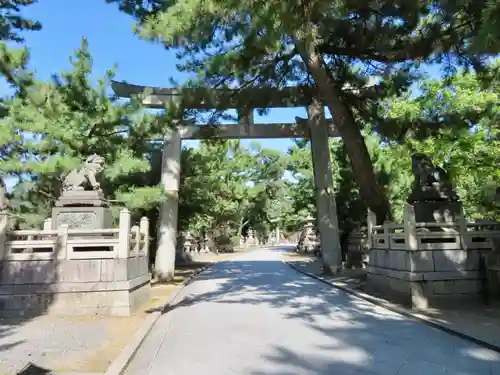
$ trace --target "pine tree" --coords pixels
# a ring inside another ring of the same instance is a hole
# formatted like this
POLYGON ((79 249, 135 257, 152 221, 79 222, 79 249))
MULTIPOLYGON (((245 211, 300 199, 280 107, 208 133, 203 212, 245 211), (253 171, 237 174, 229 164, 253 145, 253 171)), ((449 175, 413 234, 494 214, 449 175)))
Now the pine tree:
POLYGON ((267 232, 273 227, 272 223, 278 213, 271 209, 276 207, 276 203, 283 195, 284 184, 282 179, 285 165, 282 157, 278 151, 263 149, 255 142, 250 149, 244 148, 239 141, 222 141, 204 140, 197 149, 184 149, 182 153, 181 181, 179 215, 179 227, 184 230, 199 234, 208 231, 215 230, 226 225, 232 228, 231 234, 239 237, 247 226, 251 226, 262 233, 267 232))
POLYGON ((30 81, 30 75, 25 73, 24 68, 28 59, 28 52, 26 48, 15 48, 7 46, 7 42, 15 42, 19 43, 25 41, 20 33, 26 31, 36 31, 41 29, 41 24, 37 21, 27 19, 21 15, 22 7, 28 6, 38 1, 34 0, 9 0, 0 2, 0 73, 6 81, 19 90, 30 81))
POLYGON ((86 40, 82 40, 82 46, 73 54, 71 71, 55 75, 52 82, 34 81, 5 103, 8 113, 3 120, 0 142, 0 147, 3 151, 0 157, 0 170, 3 176, 14 178, 17 182, 13 189, 11 202, 15 213, 20 219, 19 226, 38 226, 49 213, 52 205, 59 195, 64 176, 73 169, 80 166, 86 156, 96 153, 104 157, 107 163, 104 173, 102 186, 109 199, 118 201, 130 208, 144 210, 155 206, 162 198, 161 189, 152 181, 149 173, 151 166, 149 159, 157 146, 148 140, 161 137, 169 120, 145 114, 137 98, 125 104, 119 104, 107 94, 108 84, 113 75, 111 70, 95 84, 90 79, 92 68, 92 60, 86 40))
MULTIPOLYGON (((241 88, 256 87, 278 88, 292 84, 313 87, 308 95, 319 96, 330 111, 341 136, 363 199, 377 215, 380 222, 389 215, 389 201, 377 181, 367 146, 361 132, 363 125, 369 123, 376 128, 384 119, 377 116, 380 100, 406 89, 412 81, 414 69, 423 61, 452 61, 481 67, 484 55, 471 53, 466 47, 479 28, 485 3, 468 1, 338 1, 258 2, 247 0, 181 1, 106 0, 118 4, 122 10, 135 16, 138 20, 137 31, 142 38, 162 43, 167 49, 175 49, 181 62, 180 66, 183 71, 197 74, 201 87, 237 86, 241 88), (374 76, 381 77, 382 83, 367 86, 374 76)), ((398 129, 385 126, 385 132, 397 133, 398 129)))

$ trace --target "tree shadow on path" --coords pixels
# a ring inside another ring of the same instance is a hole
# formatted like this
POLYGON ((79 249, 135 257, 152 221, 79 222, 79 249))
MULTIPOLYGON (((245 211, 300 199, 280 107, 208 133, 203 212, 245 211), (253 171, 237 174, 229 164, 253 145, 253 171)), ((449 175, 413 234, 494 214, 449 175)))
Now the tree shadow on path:
MULTIPOLYGON (((405 317, 331 287, 295 271, 280 261, 237 260, 220 262, 199 276, 185 291, 182 299, 164 312, 176 313, 180 309, 195 307, 198 315, 204 305, 228 305, 227 314, 249 311, 244 309, 255 308, 255 319, 264 319, 260 323, 262 330, 276 331, 277 336, 262 343, 262 351, 252 359, 242 357, 239 364, 230 368, 228 373, 251 375, 295 375, 300 374, 321 375, 325 374, 336 375, 372 374, 379 375, 436 375, 440 374, 475 375, 489 375, 500 374, 500 354, 405 317), (273 316, 285 321, 279 328, 272 322, 273 316), (259 315, 259 311, 269 311, 269 320, 259 315)), ((205 316, 203 323, 224 324, 205 316)))

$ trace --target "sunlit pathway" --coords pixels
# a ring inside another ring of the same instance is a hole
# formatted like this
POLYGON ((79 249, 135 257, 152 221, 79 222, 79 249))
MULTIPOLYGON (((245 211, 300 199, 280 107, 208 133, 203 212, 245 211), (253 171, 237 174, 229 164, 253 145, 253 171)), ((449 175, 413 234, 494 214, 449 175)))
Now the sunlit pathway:
POLYGON ((280 261, 277 250, 263 250, 254 252, 236 260, 218 264, 185 289, 173 309, 161 317, 128 369, 127 375, 235 375, 269 375, 355 375, 437 375, 446 374, 469 375, 500 375, 500 356, 492 352, 344 293, 298 273, 280 261))

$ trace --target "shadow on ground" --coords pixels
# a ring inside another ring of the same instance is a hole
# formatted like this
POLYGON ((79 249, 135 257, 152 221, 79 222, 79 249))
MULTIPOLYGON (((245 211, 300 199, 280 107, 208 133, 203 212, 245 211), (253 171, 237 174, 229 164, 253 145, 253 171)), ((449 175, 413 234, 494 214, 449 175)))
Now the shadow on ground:
MULTIPOLYGON (((18 347, 26 344, 26 336, 21 332, 39 317, 47 313, 54 301, 55 295, 54 287, 59 279, 59 261, 57 257, 60 250, 58 245, 53 249, 36 249, 46 253, 54 253, 53 259, 40 259, 36 253, 24 253, 28 256, 22 261, 12 260, 8 254, 0 263, 0 374, 4 371, 11 372, 19 368, 18 364, 28 362, 29 358, 22 359, 18 358, 13 358, 12 351, 18 347), (26 285, 31 285, 33 290, 30 294, 26 292, 26 285), (17 289, 22 291, 16 293, 17 289)), ((16 249, 18 254, 25 249, 16 249)), ((32 251, 34 249, 26 249, 32 251)))
MULTIPOLYGON (((264 306, 280 314, 280 318, 290 322, 283 325, 295 329, 297 334, 283 332, 282 344, 276 345, 280 340, 269 342, 265 352, 260 354, 257 361, 230 370, 240 374, 262 375, 266 374, 283 375, 309 374, 314 375, 328 374, 333 375, 375 374, 380 375, 435 375, 439 374, 474 375, 487 375, 500 374, 500 355, 462 339, 412 320, 335 289, 307 276, 300 274, 278 260, 239 260, 219 263, 198 276, 195 283, 210 285, 208 292, 193 285, 192 292, 165 312, 211 303, 228 305, 228 315, 243 305, 264 306)), ((267 321, 261 321, 262 329, 266 329, 267 321)))

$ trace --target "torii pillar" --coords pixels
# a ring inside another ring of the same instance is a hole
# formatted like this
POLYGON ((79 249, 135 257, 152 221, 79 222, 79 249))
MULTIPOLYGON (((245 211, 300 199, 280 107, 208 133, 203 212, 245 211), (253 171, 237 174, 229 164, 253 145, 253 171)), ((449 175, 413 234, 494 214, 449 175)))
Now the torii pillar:
POLYGON ((324 273, 331 274, 338 272, 341 268, 342 260, 338 224, 337 212, 335 196, 333 188, 333 177, 329 145, 329 137, 328 130, 325 118, 324 107, 315 99, 307 108, 313 166, 317 214, 317 223, 319 231, 321 244, 323 267, 324 273))
POLYGON ((179 193, 181 162, 181 135, 179 130, 174 128, 165 138, 164 142, 161 171, 161 184, 165 194, 165 198, 160 207, 158 233, 158 240, 155 261, 155 275, 159 281, 170 281, 174 278, 177 232, 179 193))

